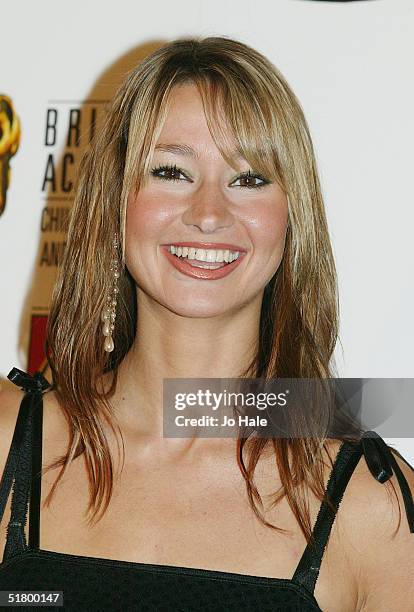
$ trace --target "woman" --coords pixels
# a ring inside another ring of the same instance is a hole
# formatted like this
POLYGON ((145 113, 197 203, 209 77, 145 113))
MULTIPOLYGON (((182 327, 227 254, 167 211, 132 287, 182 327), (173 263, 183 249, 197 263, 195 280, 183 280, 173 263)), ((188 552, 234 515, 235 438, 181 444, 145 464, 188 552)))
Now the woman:
POLYGON ((335 270, 310 135, 299 104, 283 77, 267 59, 246 45, 224 37, 176 40, 147 57, 129 76, 113 102, 104 127, 83 161, 63 265, 55 288, 48 327, 47 346, 54 384, 50 389, 40 374, 32 378, 15 369, 8 376, 25 391, 15 428, 21 392, 1 395, 2 465, 6 465, 1 487, 4 558, 0 571, 0 590, 62 590, 66 609, 207 610, 409 610, 414 589, 410 573, 414 566, 414 474, 409 465, 380 439, 307 437, 299 438, 162 438, 162 386, 164 378, 328 378, 334 374, 330 362, 337 338, 337 306, 335 270), (13 476, 15 500, 4 509, 13 476), (25 511, 29 494, 31 502, 27 525, 25 511))

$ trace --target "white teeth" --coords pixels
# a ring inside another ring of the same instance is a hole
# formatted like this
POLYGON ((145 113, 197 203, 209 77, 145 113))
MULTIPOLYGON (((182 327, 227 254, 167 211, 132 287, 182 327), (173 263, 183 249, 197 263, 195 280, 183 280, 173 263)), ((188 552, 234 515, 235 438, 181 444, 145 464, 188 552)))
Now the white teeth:
POLYGON ((239 257, 240 253, 239 251, 208 249, 199 249, 192 247, 184 247, 171 245, 169 249, 171 253, 179 257, 185 257, 192 260, 204 261, 210 263, 223 262, 230 263, 239 257))

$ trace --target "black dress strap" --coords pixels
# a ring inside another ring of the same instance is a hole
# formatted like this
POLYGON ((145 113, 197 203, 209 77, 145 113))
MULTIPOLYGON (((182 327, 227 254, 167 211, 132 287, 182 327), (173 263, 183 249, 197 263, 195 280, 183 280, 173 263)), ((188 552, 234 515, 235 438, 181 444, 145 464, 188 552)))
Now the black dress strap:
POLYGON ((297 567, 292 580, 302 585, 313 594, 315 586, 319 573, 324 551, 326 547, 335 517, 347 485, 362 455, 364 455, 366 462, 371 473, 381 484, 389 480, 395 471, 403 497, 410 532, 414 534, 414 503, 411 491, 405 477, 395 459, 393 452, 397 454, 414 472, 414 468, 394 449, 391 449, 375 431, 367 431, 362 436, 360 440, 356 442, 343 441, 337 455, 328 482, 325 494, 313 530, 313 539, 308 544, 297 567), (334 505, 335 513, 330 508, 326 502, 327 494, 334 505))
POLYGON ((9 494, 12 487, 11 514, 7 530, 7 537, 3 560, 27 548, 24 530, 27 518, 27 510, 30 496, 29 548, 39 548, 41 481, 42 451, 42 430, 43 400, 42 395, 50 386, 47 380, 39 372, 32 376, 14 367, 8 376, 11 381, 24 390, 25 394, 21 402, 11 445, 0 485, 0 520, 2 519, 9 494))

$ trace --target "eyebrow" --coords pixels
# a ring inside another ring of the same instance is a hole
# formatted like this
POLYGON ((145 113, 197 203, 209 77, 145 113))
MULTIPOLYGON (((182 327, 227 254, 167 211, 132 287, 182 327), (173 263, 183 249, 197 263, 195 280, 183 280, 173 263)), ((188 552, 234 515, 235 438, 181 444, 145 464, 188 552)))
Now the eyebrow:
MULTIPOLYGON (((155 150, 189 157, 196 159, 200 159, 200 154, 188 145, 175 143, 166 144, 160 143, 155 146, 155 150)), ((233 154, 235 158, 240 160, 245 159, 236 150, 233 154)))

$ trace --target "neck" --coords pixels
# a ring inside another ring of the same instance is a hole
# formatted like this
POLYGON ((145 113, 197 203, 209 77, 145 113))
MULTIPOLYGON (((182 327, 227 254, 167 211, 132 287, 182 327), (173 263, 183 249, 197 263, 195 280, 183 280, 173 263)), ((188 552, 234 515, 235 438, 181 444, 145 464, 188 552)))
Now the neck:
POLYGON ((261 300, 257 300, 234 312, 212 317, 184 317, 172 312, 144 295, 139 294, 137 325, 135 342, 119 367, 117 389, 114 399, 118 420, 130 431, 137 435, 152 439, 178 449, 187 448, 193 444, 190 439, 170 439, 167 444, 162 437, 163 425, 163 414, 162 395, 164 378, 238 378, 244 373, 254 357, 258 344, 261 300))

